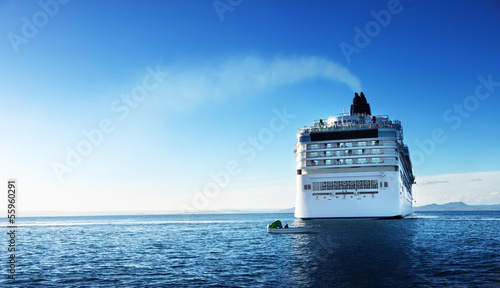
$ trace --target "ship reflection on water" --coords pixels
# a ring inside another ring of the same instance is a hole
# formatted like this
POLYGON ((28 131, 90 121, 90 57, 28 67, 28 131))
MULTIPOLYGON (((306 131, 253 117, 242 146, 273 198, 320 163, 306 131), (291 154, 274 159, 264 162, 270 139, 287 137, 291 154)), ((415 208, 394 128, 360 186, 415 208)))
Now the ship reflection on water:
POLYGON ((292 235, 289 240, 292 252, 297 258, 290 274, 289 285, 293 286, 301 282, 301 286, 312 287, 409 287, 417 283, 412 275, 412 263, 409 252, 413 242, 411 236, 415 234, 409 220, 316 220, 307 221, 307 225, 320 224, 320 232, 316 234, 310 234, 292 235))
POLYGON ((282 244, 291 250, 282 252, 287 264, 283 273, 285 287, 500 287, 500 240, 498 239, 500 214, 496 211, 474 212, 437 212, 417 213, 413 216, 400 220, 299 220, 293 225, 311 225, 320 224, 319 232, 315 234, 287 235, 282 244))

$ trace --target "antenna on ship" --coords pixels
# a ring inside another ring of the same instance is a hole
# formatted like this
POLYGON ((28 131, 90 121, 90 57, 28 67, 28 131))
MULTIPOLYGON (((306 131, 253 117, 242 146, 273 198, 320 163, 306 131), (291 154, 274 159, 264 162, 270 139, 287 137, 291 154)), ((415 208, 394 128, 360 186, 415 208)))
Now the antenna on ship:
POLYGON ((343 107, 343 111, 341 120, 343 121, 341 123, 343 124, 340 126, 343 126, 344 122, 343 118, 345 114, 345 107, 343 107))

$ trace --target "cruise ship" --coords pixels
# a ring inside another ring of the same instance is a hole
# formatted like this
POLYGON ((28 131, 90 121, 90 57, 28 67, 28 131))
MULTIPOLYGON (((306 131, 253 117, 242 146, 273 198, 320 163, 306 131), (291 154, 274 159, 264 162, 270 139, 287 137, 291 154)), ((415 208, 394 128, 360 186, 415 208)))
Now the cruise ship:
POLYGON ((344 113, 328 117, 326 121, 320 120, 314 122, 313 126, 305 126, 298 130, 295 150, 297 175, 297 188, 295 217, 303 219, 347 218, 403 218, 413 213, 413 201, 412 186, 415 182, 408 148, 403 141, 403 128, 399 120, 392 121, 385 115, 372 116, 370 106, 362 91, 361 95, 355 94, 349 114, 344 113))

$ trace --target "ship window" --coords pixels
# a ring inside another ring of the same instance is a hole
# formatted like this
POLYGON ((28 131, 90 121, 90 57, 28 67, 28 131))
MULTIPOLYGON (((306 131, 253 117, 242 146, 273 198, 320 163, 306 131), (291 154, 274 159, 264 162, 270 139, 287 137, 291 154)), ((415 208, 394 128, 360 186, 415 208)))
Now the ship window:
POLYGON ((370 181, 368 180, 364 180, 363 183, 363 189, 370 189, 370 181))
POLYGON ((306 142, 310 142, 311 140, 310 136, 308 135, 303 135, 305 136, 300 136, 299 141, 299 142, 303 143, 306 142))
POLYGON ((302 170, 301 169, 297 169, 297 175, 302 175, 302 170))
POLYGON ((356 188, 354 189, 362 189, 362 181, 361 180, 357 180, 356 183, 356 188))
POLYGON ((384 187, 388 187, 388 182, 384 182, 384 187))
POLYGON ((379 131, 379 135, 377 136, 382 137, 390 137, 395 138, 396 136, 396 132, 394 131, 379 131))
POLYGON ((355 189, 355 181, 349 181, 348 185, 348 189, 355 189))
POLYGON ((313 182, 313 190, 315 191, 319 190, 320 186, 319 187, 319 182, 313 182))
POLYGON ((339 181, 334 181, 334 189, 341 189, 341 182, 339 181))
POLYGON ((326 182, 320 182, 321 184, 321 190, 326 190, 326 182))
POLYGON ((329 159, 327 160, 326 161, 325 165, 333 165, 333 160, 329 159))
POLYGON ((376 180, 372 180, 371 183, 371 188, 374 189, 378 189, 378 181, 376 180))

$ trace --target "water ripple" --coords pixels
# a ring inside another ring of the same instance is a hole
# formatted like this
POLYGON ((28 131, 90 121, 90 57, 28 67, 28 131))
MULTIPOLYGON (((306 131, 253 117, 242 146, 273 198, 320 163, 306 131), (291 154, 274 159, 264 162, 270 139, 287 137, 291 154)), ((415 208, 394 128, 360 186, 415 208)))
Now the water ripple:
POLYGON ((136 286, 157 287, 171 286, 180 287, 500 287, 500 227, 497 223, 500 213, 418 213, 408 219, 389 221, 319 221, 305 221, 294 219, 292 214, 175 215, 91 217, 66 217, 24 218, 18 230, 17 262, 18 279, 14 283, 6 278, 6 269, 1 270, 0 286, 11 285, 21 287, 128 287, 136 286), (275 235, 266 233, 265 225, 277 219, 294 226, 319 225, 319 234, 291 234, 275 235))

